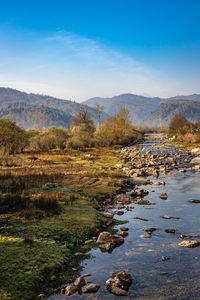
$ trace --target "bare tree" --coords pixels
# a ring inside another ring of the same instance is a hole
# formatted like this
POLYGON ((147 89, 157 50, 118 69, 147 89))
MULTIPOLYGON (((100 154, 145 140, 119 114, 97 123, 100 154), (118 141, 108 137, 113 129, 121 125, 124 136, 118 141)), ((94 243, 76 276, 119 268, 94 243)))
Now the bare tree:
POLYGON ((104 106, 102 106, 98 104, 96 104, 94 108, 94 110, 96 117, 98 121, 99 126, 100 128, 103 122, 103 118, 104 106))

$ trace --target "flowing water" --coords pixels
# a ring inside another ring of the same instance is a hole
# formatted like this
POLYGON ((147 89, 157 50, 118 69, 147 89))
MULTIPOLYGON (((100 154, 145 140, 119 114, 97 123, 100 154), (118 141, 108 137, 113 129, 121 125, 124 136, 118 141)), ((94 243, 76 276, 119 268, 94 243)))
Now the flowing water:
MULTIPOLYGON (((180 238, 180 234, 187 235, 195 239, 200 240, 200 204, 194 204, 187 201, 190 199, 200 199, 200 172, 193 171, 188 169, 186 173, 181 173, 176 170, 172 170, 172 175, 160 175, 159 181, 166 181, 166 186, 147 185, 139 187, 149 191, 149 195, 144 198, 149 200, 156 205, 144 206, 135 204, 133 210, 129 211, 124 210, 124 215, 115 217, 120 220, 127 220, 128 222, 125 226, 129 227, 129 235, 125 239, 125 243, 119 247, 114 249, 113 253, 102 253, 98 247, 90 251, 90 258, 83 261, 82 265, 83 269, 82 273, 89 273, 92 275, 86 279, 94 283, 100 284, 100 290, 95 294, 76 294, 70 297, 73 299, 121 299, 122 297, 115 296, 107 291, 105 283, 110 276, 110 272, 112 272, 126 268, 133 278, 133 282, 130 287, 128 296, 123 297, 123 299, 140 299, 144 300, 159 299, 166 299, 170 300, 181 299, 200 299, 200 247, 194 248, 187 248, 179 247, 180 238), (146 227, 154 227, 158 229, 153 232, 150 238, 141 238, 141 235, 147 234, 141 230, 146 227), (165 228, 173 228, 177 230, 175 234, 165 233, 165 228), (168 200, 160 200, 159 195, 166 192, 168 195, 168 200), (170 256, 170 260, 162 261, 161 256, 170 256), (164 219, 160 217, 164 215, 172 216, 172 219, 164 219), (144 221, 135 218, 138 217, 148 219, 148 221, 144 221), (163 276, 162 272, 168 273, 163 276)), ((152 146, 152 142, 147 141, 140 145, 143 152, 149 150, 159 153, 160 149, 152 146)), ((69 298, 61 294, 49 296, 49 300, 61 300, 69 298)), ((180 154, 187 157, 187 154, 170 146, 166 151, 171 153, 179 151, 180 154)), ((150 177, 153 182, 157 181, 150 177)), ((118 229, 121 226, 114 226, 118 229)))

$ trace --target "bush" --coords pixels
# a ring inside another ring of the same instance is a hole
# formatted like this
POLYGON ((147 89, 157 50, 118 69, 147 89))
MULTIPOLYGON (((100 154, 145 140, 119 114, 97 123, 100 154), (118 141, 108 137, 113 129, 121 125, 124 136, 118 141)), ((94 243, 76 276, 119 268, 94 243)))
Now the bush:
POLYGON ((182 129, 181 128, 189 126, 189 121, 183 116, 185 115, 180 114, 176 114, 171 120, 170 124, 169 125, 169 133, 170 135, 174 135, 177 134, 178 130, 182 129))
POLYGON ((66 147, 66 143, 68 136, 68 131, 60 128, 51 127, 51 128, 43 130, 42 132, 37 135, 30 138, 30 148, 35 151, 46 151, 54 149, 58 149, 62 150, 66 147))

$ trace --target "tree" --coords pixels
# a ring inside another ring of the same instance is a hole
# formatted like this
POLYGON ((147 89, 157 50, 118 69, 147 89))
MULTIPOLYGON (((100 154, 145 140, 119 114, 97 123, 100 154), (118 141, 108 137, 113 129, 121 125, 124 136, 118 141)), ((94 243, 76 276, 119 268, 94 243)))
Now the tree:
POLYGON ((20 152, 22 152, 28 141, 28 137, 25 131, 21 128, 16 125, 16 123, 8 119, 0 119, 0 147, 4 149, 9 154, 20 152))
POLYGON ((94 137, 95 127, 94 123, 91 119, 87 109, 83 108, 81 108, 79 112, 73 117, 72 116, 70 127, 70 137, 67 143, 68 147, 75 148, 77 149, 90 147, 94 145, 94 137))
POLYGON ((189 126, 189 122, 188 121, 184 116, 185 115, 183 115, 179 113, 179 114, 174 115, 169 125, 169 132, 172 136, 173 135, 177 133, 179 129, 183 128, 185 126, 189 126))
POLYGON ((102 124, 101 128, 97 128, 95 135, 97 143, 98 144, 102 146, 112 145, 116 144, 120 145, 127 144, 139 137, 139 133, 135 131, 131 123, 129 115, 129 110, 125 108, 121 108, 119 112, 115 115, 107 119, 106 123, 102 124))
POLYGON ((102 106, 98 104, 96 104, 94 108, 94 110, 96 117, 98 121, 98 125, 100 128, 103 122, 103 118, 104 106, 102 106))
POLYGON ((89 125, 93 124, 93 122, 90 117, 90 115, 87 109, 86 109, 82 107, 77 114, 72 117, 71 120, 70 124, 70 128, 72 128, 76 126, 81 126, 79 125, 85 124, 91 126, 89 125))

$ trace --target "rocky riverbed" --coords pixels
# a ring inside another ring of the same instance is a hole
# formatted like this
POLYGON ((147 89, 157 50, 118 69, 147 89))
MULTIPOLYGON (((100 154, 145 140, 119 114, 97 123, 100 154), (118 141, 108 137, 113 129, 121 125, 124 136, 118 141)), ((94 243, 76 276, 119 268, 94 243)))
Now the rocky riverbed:
POLYGON ((200 280, 199 276, 200 260, 200 220, 199 216, 200 208, 200 176, 198 159, 194 156, 195 154, 163 143, 163 141, 149 139, 140 144, 123 148, 119 151, 124 155, 124 164, 116 165, 127 176, 134 187, 112 199, 108 199, 107 206, 101 210, 108 220, 107 225, 111 225, 114 218, 122 223, 128 221, 125 225, 116 225, 113 233, 107 232, 107 228, 93 237, 92 241, 96 240, 96 245, 90 252, 90 258, 83 261, 82 266, 83 271, 77 281, 71 284, 63 284, 59 293, 52 295, 48 300, 59 299, 65 299, 69 296, 74 299, 113 299, 122 296, 126 299, 199 299, 200 280), (86 275, 92 275, 86 279, 86 275))

